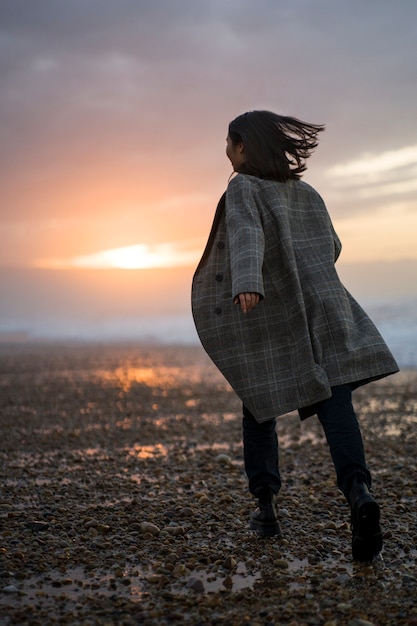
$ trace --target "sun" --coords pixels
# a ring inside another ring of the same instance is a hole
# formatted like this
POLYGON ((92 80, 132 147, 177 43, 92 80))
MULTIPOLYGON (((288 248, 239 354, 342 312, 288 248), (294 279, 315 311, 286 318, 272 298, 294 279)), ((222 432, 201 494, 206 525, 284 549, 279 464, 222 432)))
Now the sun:
POLYGON ((175 251, 171 244, 161 244, 152 246, 143 244, 134 245, 110 249, 99 252, 93 254, 76 257, 72 260, 72 265, 76 267, 93 268, 137 269, 147 269, 152 268, 165 267, 178 264, 175 251))
POLYGON ((116 268, 125 269, 143 269, 153 267, 162 262, 162 258, 158 258, 158 254, 149 250, 148 247, 142 244, 138 244, 136 245, 113 249, 104 253, 104 256, 108 258, 110 265, 116 268))
POLYGON ((157 267, 164 263, 166 259, 161 258, 158 252, 143 244, 137 244, 135 245, 110 249, 99 252, 93 254, 76 257, 72 259, 72 265, 76 267, 93 268, 107 268, 130 269, 144 269, 152 267, 157 267))
POLYGON ((202 245, 200 240, 190 240, 179 242, 149 245, 145 244, 138 244, 108 249, 85 255, 78 256, 68 259, 46 259, 36 262, 37 267, 55 269, 84 268, 89 269, 123 269, 128 270, 186 266, 195 264, 201 254, 202 245))

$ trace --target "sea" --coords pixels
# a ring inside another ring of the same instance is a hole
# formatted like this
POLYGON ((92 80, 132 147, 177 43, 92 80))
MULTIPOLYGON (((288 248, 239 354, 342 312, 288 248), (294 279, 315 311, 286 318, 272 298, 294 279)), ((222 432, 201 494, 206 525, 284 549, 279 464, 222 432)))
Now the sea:
MULTIPOLYGON (((0 342, 45 341, 88 342, 142 342, 147 344, 170 345, 192 345, 200 343, 192 319, 191 313, 175 315, 93 317, 85 316, 34 316, 21 313, 10 318, 0 318, 0 342)), ((360 303, 371 317, 393 353, 401 368, 417 368, 417 297, 388 301, 363 298, 360 303)))

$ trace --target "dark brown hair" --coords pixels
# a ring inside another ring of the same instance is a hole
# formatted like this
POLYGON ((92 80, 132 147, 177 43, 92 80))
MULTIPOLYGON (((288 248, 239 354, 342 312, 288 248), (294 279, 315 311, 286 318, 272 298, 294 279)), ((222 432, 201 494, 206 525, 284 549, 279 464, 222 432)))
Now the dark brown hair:
POLYGON ((239 169, 240 173, 246 173, 261 178, 277 180, 283 182, 293 179, 298 180, 306 169, 305 161, 318 145, 317 134, 324 130, 324 125, 309 124, 292 117, 283 116, 267 111, 252 111, 243 114, 234 119, 229 125, 229 135, 234 145, 242 142, 244 146, 245 161, 239 169))

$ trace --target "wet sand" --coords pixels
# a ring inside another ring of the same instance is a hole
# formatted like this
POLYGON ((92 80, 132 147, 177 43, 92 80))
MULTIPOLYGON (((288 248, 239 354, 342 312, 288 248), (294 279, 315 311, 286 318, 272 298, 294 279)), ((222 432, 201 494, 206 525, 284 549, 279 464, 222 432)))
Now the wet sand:
POLYGON ((381 505, 385 544, 382 556, 371 564, 358 564, 351 561, 349 509, 337 488, 325 440, 315 417, 301 423, 295 413, 278 420, 283 487, 280 497, 281 538, 262 539, 248 529, 248 518, 255 505, 247 490, 242 461, 240 402, 199 347, 166 348, 145 346, 29 344, 0 344, 0 396, 1 418, 0 467, 0 626, 12 624, 133 625, 181 624, 200 625, 314 625, 341 626, 417 624, 417 521, 415 505, 417 493, 417 371, 404 372, 354 392, 374 481, 374 492, 381 505))

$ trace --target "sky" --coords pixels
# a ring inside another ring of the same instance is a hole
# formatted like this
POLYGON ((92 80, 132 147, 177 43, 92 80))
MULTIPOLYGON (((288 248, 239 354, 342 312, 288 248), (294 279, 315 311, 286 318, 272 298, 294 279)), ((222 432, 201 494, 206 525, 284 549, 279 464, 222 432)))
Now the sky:
POLYGON ((417 3, 413 0, 295 0, 289 4, 271 0, 35 0, 0 0, 0 292, 0 324, 8 320, 63 316, 70 317, 80 311, 105 315, 147 315, 189 312, 189 282, 208 235, 217 201, 225 189, 232 169, 224 154, 228 122, 246 110, 265 109, 327 125, 303 178, 322 194, 343 244, 340 272, 356 293, 392 297, 417 295, 417 210, 417 65, 416 61, 417 3))

